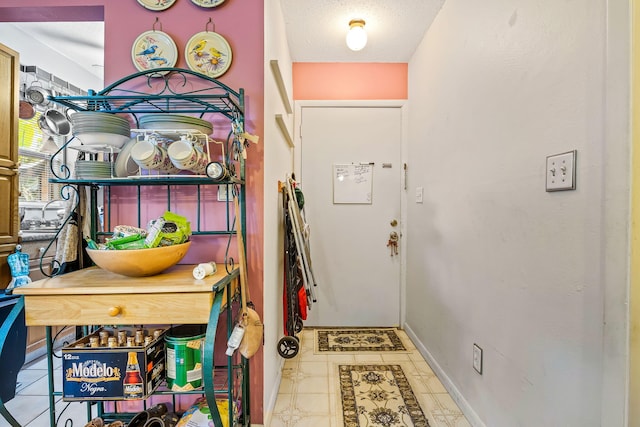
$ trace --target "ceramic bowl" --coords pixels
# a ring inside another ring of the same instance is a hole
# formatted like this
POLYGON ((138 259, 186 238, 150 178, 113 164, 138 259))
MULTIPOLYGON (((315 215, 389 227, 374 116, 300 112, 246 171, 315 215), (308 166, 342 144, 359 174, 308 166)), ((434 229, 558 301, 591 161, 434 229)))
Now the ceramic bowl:
POLYGON ((96 132, 87 132, 83 133, 76 133, 75 135, 78 140, 84 145, 103 146, 111 146, 117 148, 121 148, 124 144, 130 140, 130 137, 126 135, 122 135, 114 133, 96 132))
POLYGON ((89 256, 96 265, 105 270, 118 274, 131 277, 140 277, 156 275, 178 263, 186 254, 190 246, 191 241, 181 244, 156 248, 123 250, 98 250, 86 249, 89 256))

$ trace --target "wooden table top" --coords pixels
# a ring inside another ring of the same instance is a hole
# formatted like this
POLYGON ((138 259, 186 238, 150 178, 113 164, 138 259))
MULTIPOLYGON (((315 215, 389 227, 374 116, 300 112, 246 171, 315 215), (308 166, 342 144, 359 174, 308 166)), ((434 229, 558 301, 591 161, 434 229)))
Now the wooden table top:
POLYGON ((192 273, 195 266, 183 264, 174 266, 160 274, 146 277, 128 277, 112 273, 95 266, 57 276, 36 281, 13 290, 14 294, 29 296, 112 294, 133 294, 184 293, 211 292, 217 286, 222 287, 238 276, 239 271, 236 267, 229 276, 223 265, 215 274, 208 276, 201 280, 194 279, 192 273))

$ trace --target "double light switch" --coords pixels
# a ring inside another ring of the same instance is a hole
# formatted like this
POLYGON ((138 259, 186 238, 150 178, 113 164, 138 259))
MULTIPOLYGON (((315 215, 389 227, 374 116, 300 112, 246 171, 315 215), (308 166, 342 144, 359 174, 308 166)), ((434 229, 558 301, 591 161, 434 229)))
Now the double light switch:
POLYGON ((572 190, 576 189, 576 150, 547 157, 546 164, 546 191, 549 192, 553 191, 572 190))

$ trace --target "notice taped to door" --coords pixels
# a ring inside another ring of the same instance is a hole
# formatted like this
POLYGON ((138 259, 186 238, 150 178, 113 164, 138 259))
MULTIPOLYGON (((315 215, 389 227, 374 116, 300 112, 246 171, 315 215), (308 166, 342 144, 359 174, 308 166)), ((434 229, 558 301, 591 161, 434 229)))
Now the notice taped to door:
POLYGON ((333 204, 372 204, 372 185, 373 163, 360 163, 358 164, 333 164, 333 204))

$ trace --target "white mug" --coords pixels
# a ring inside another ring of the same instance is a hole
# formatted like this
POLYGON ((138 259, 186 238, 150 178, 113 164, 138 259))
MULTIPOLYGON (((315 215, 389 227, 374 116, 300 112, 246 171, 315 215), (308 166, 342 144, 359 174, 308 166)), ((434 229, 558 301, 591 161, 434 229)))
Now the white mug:
POLYGON ((159 168, 163 172, 167 174, 177 174, 182 171, 174 165, 169 157, 167 148, 164 144, 159 144, 159 146, 164 152, 164 156, 163 161, 159 168))
POLYGON ((204 173, 207 163, 207 155, 199 149, 195 147, 193 143, 184 136, 181 136, 181 139, 170 144, 167 151, 172 164, 176 167, 183 170, 189 170, 198 173, 204 173))
POLYGON ((178 168, 171 162, 171 160, 167 154, 164 159, 163 163, 160 167, 161 170, 167 174, 177 174, 182 170, 178 168))
POLYGON ((147 138, 140 140, 135 144, 131 150, 131 157, 140 167, 151 170, 161 170, 167 158, 167 152, 163 147, 159 146, 147 138))
POLYGON ((197 174, 205 174, 206 168, 209 162, 206 153, 205 153, 199 149, 195 149, 198 153, 198 158, 196 163, 190 170, 197 174))

